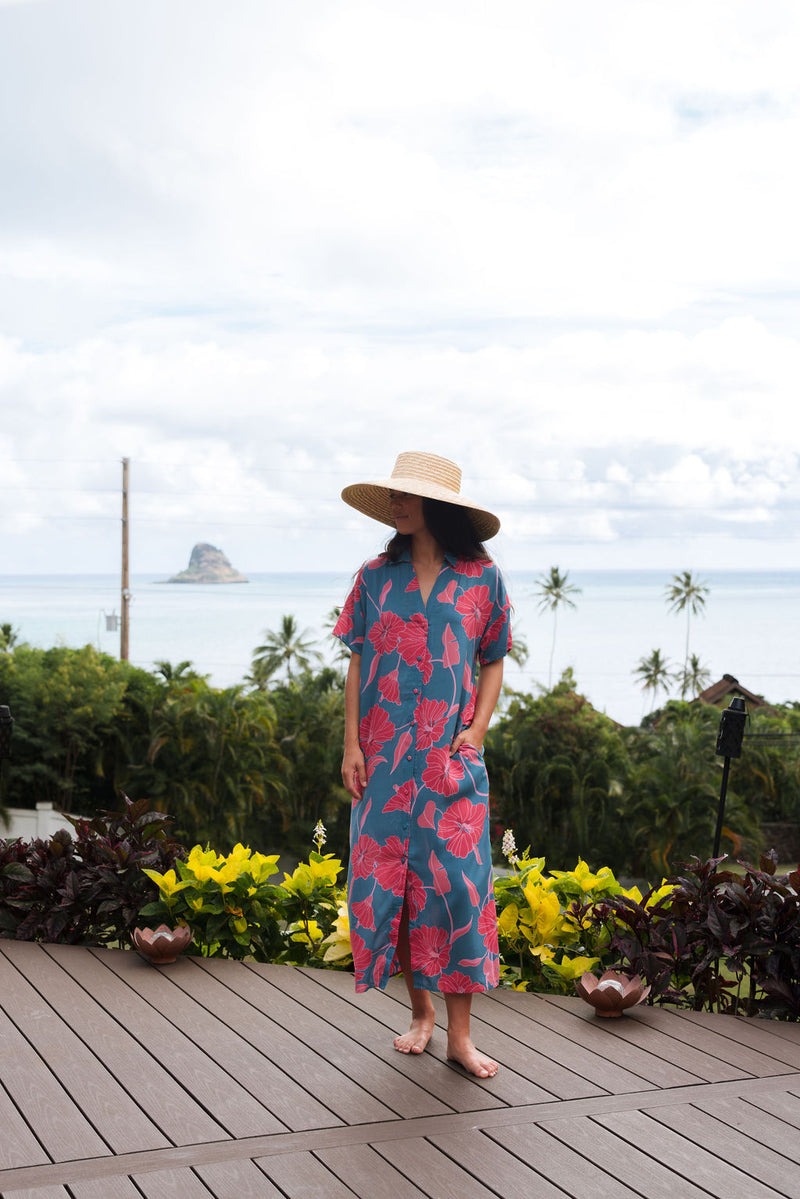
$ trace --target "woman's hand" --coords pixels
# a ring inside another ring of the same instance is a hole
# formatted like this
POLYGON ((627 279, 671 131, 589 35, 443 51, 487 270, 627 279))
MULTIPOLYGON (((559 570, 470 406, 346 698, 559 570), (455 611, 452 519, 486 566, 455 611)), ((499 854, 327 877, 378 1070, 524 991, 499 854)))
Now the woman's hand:
POLYGON ((456 736, 451 745, 450 752, 450 756, 455 755, 465 743, 470 745, 482 754, 483 746, 483 740, 470 727, 464 729, 456 736))
POLYGON ((345 746, 342 764, 342 777, 345 788, 354 800, 360 799, 367 782, 366 764, 363 753, 358 745, 345 746))

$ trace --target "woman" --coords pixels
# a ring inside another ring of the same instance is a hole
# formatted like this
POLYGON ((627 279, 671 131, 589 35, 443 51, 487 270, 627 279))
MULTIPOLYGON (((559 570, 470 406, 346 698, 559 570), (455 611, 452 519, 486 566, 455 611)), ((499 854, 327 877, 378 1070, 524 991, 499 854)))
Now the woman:
POLYGON ((341 498, 360 511, 397 529, 384 554, 361 568, 334 632, 352 651, 345 692, 346 722, 342 777, 352 800, 348 901, 357 991, 385 986, 390 975, 402 968, 412 1006, 411 1030, 393 1042, 401 1053, 423 1053, 435 1025, 431 989, 444 994, 448 1014, 447 1055, 477 1077, 493 1077, 498 1064, 475 1049, 470 1036, 471 994, 498 985, 498 949, 488 824, 488 781, 482 757, 482 743, 501 690, 504 656, 510 647, 509 605, 500 574, 481 543, 499 530, 499 519, 460 495, 461 472, 453 462, 430 454, 401 453, 390 479, 346 487, 341 498))

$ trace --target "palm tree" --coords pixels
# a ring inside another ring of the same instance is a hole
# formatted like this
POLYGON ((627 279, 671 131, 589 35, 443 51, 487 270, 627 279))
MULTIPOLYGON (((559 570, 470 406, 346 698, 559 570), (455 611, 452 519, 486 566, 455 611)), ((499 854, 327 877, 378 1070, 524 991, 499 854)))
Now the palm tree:
POLYGON ((519 634, 515 634, 512 641, 512 645, 508 655, 511 660, 520 668, 524 668, 527 662, 529 655, 529 650, 526 639, 519 634))
POLYGON ((0 652, 7 652, 12 650, 18 642, 18 630, 14 629, 10 622, 0 624, 0 652))
MULTIPOLYGON (((692 615, 702 614, 705 604, 705 598, 709 591, 708 586, 693 577, 691 571, 684 571, 680 574, 673 575, 672 582, 666 587, 665 596, 669 611, 677 613, 685 610, 687 619, 686 626, 686 637, 684 659, 684 673, 688 669, 689 655, 690 620, 692 615)), ((686 694, 682 688, 681 699, 686 694)))
POLYGON ((673 677, 668 661, 662 657, 660 649, 654 649, 648 657, 643 657, 639 662, 633 673, 638 677, 644 692, 653 691, 653 701, 651 709, 655 707, 656 696, 659 690, 663 690, 668 693, 673 677))
POLYGON ((265 634, 265 643, 254 650, 250 680, 260 689, 280 668, 285 667, 287 679, 292 680, 292 668, 303 670, 309 669, 312 663, 321 661, 321 654, 313 648, 314 642, 305 638, 310 630, 299 631, 295 618, 291 615, 283 615, 280 630, 276 632, 267 630, 265 634))
POLYGON ((678 675, 681 691, 681 699, 685 699, 685 695, 694 693, 695 697, 708 686, 711 678, 710 672, 701 662, 698 655, 693 653, 678 675))
POLYGON ((550 568, 549 576, 544 574, 537 579, 535 584, 540 598, 538 606, 540 611, 549 610, 553 611, 553 633, 552 637, 548 679, 548 688, 552 687, 552 673, 557 627, 557 613, 560 606, 575 608, 575 602, 569 597, 573 594, 581 594, 581 589, 569 583, 568 578, 568 572, 561 573, 559 567, 555 566, 550 568))

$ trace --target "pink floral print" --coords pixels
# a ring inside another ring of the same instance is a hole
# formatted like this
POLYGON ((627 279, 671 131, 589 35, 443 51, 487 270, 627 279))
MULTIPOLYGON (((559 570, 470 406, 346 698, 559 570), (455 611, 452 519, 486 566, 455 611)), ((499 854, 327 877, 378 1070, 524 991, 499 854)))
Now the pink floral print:
POLYGON ((362 567, 333 633, 361 658, 359 741, 368 763, 368 781, 363 796, 352 805, 348 897, 357 991, 382 986, 399 967, 395 953, 403 903, 407 908, 414 985, 448 993, 470 993, 498 985, 497 931, 489 850, 488 781, 481 754, 466 743, 451 756, 452 739, 473 720, 476 694, 476 664, 500 659, 510 648, 509 603, 496 565, 447 557, 425 605, 408 553, 392 564, 384 554, 362 567))

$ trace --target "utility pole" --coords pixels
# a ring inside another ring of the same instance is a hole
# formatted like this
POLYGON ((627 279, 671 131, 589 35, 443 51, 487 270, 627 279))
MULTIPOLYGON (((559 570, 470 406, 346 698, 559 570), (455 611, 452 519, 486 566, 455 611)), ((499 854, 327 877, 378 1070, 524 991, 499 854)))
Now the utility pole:
POLYGON ((123 470, 122 479, 122 562, 121 585, 121 624, 120 657, 122 661, 129 661, 129 608, 131 596, 129 586, 129 530, 128 507, 129 469, 129 458, 122 458, 122 465, 123 470))

